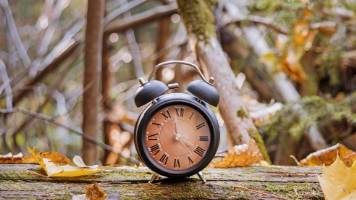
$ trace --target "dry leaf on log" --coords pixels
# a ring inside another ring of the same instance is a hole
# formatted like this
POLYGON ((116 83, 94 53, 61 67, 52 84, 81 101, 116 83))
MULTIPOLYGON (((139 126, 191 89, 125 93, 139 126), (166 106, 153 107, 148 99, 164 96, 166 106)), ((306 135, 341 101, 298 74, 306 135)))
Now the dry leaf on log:
POLYGON ((107 194, 96 184, 92 184, 86 187, 86 199, 91 200, 105 200, 107 196, 107 194))
POLYGON ((224 168, 241 167, 250 166, 254 164, 258 164, 263 163, 263 157, 259 150, 259 149, 254 140, 250 140, 248 144, 235 145, 233 148, 228 151, 228 152, 222 159, 213 161, 214 162, 210 165, 213 167, 218 168, 224 168))
POLYGON ((43 163, 43 159, 47 159, 54 163, 59 164, 70 164, 72 163, 70 159, 64 155, 58 152, 40 152, 33 148, 29 148, 28 150, 32 157, 32 158, 36 160, 36 163, 42 165, 43 163))
POLYGON ((322 170, 322 175, 318 178, 323 192, 325 196, 326 200, 352 200, 356 199, 356 163, 355 161, 351 167, 347 167, 343 161, 337 155, 335 162, 328 166, 324 166, 322 170))
POLYGON ((11 153, 7 153, 9 154, 1 155, 0 156, 0 164, 37 164, 36 160, 31 156, 23 156, 22 152, 14 155, 11 153))
POLYGON ((58 152, 39 152, 34 149, 28 149, 32 156, 40 166, 46 173, 48 177, 75 177, 91 175, 99 171, 98 166, 86 166, 81 157, 79 156, 74 156, 73 162, 68 158, 64 155, 58 152))
POLYGON ((100 170, 99 169, 97 165, 90 166, 86 166, 83 161, 81 157, 77 156, 73 157, 73 161, 74 165, 69 164, 63 165, 57 164, 48 159, 44 158, 43 159, 43 169, 45 170, 48 177, 75 177, 86 176, 91 175, 96 173, 100 170))
POLYGON ((341 144, 337 144, 333 146, 328 148, 317 151, 308 155, 305 159, 301 160, 298 164, 300 166, 314 166, 331 165, 336 159, 338 155, 342 161, 346 163, 346 165, 351 166, 354 161, 356 161, 356 152, 353 151, 349 149, 345 146, 341 144))

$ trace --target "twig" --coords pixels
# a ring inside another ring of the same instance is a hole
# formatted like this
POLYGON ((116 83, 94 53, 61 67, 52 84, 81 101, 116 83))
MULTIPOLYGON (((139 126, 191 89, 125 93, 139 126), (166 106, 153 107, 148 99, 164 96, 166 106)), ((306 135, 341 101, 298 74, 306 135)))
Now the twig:
MULTIPOLYGON (((72 63, 76 60, 79 53, 79 51, 76 51, 71 59, 69 60, 65 63, 64 69, 61 75, 56 77, 49 89, 48 94, 48 95, 41 105, 39 105, 36 112, 41 112, 47 104, 51 99, 51 95, 56 87, 59 87, 65 78, 67 73, 69 72, 71 68, 70 67, 72 63)), ((18 144, 16 139, 21 130, 25 129, 33 120, 34 118, 29 117, 27 120, 23 121, 23 123, 12 133, 12 137, 13 143, 15 147, 17 150, 21 148, 20 147, 18 144)))
MULTIPOLYGON (((135 73, 137 78, 144 76, 143 68, 142 63, 142 59, 140 51, 140 48, 136 40, 135 34, 133 29, 129 29, 126 31, 126 35, 129 51, 131 52, 133 60, 133 64, 135 69, 135 73)), ((129 11, 128 11, 125 16, 131 16, 131 12, 129 11)))
MULTIPOLYGON (((13 105, 12 100, 13 98, 12 91, 11 87, 10 82, 6 68, 6 67, 3 61, 0 58, 0 73, 3 83, 3 87, 5 91, 6 95, 6 104, 7 110, 12 110, 13 105)), ((2 92, 0 89, 0 93, 2 92)))
POLYGON ((106 27, 105 34, 108 34, 116 32, 121 32, 131 28, 134 28, 147 23, 153 21, 159 20, 165 17, 171 16, 172 14, 177 13, 177 5, 174 4, 170 5, 160 6, 150 10, 123 19, 117 22, 114 22, 110 24, 106 27))
POLYGON ((134 0, 127 3, 125 1, 125 4, 121 6, 121 5, 116 9, 112 11, 107 15, 106 16, 104 20, 104 24, 107 25, 112 21, 124 13, 127 12, 132 9, 142 4, 148 0, 134 0))
MULTIPOLYGON (((45 9, 44 14, 41 15, 41 17, 45 17, 49 19, 48 21, 48 25, 44 33, 37 49, 37 54, 40 56, 44 55, 47 51, 52 38, 54 34, 59 23, 59 19, 64 9, 69 5, 68 0, 63 0, 61 1, 57 1, 54 6, 53 4, 54 4, 51 0, 51 5, 47 6, 46 5, 47 9, 45 9)), ((48 3, 48 1, 45 2, 48 3)))
POLYGON ((130 161, 131 162, 135 163, 139 163, 138 161, 132 158, 126 158, 125 156, 121 155, 121 153, 116 151, 111 146, 97 140, 87 135, 86 135, 81 131, 56 121, 56 119, 54 118, 49 117, 41 113, 34 112, 20 108, 13 108, 11 111, 2 109, 0 109, 0 113, 5 114, 13 113, 18 112, 44 121, 66 129, 76 134, 81 136, 86 140, 106 150, 119 154, 130 161))
POLYGON ((66 49, 61 52, 60 53, 57 57, 53 58, 52 62, 48 64, 48 66, 43 70, 35 77, 34 78, 29 80, 25 85, 26 88, 16 95, 15 95, 13 103, 15 105, 20 102, 23 98, 29 94, 31 90, 27 89, 28 88, 33 86, 39 82, 44 78, 46 77, 46 75, 53 71, 57 69, 60 65, 68 56, 72 55, 74 51, 78 48, 79 44, 78 42, 72 42, 66 49))
POLYGON ((248 16, 248 17, 241 19, 234 20, 229 22, 225 24, 224 25, 224 26, 228 26, 232 24, 243 25, 244 23, 248 23, 259 24, 271 29, 277 32, 277 33, 284 34, 288 34, 288 31, 284 30, 283 28, 279 27, 271 21, 258 16, 248 16))
POLYGON ((8 3, 8 0, 0 0, 0 6, 2 9, 4 13, 6 19, 6 23, 11 34, 10 35, 12 39, 22 61, 24 66, 27 67, 29 67, 31 63, 31 60, 27 53, 27 52, 22 42, 18 32, 16 26, 11 10, 11 9, 8 3))

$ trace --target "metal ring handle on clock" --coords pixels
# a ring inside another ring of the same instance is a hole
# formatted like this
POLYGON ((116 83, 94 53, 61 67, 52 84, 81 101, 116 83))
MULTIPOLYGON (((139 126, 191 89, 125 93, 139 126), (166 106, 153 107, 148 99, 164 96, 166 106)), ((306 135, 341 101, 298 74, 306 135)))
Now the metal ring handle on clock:
POLYGON ((210 105, 217 106, 219 101, 219 95, 215 87, 213 85, 214 79, 212 76, 208 81, 202 73, 198 66, 192 63, 186 61, 174 60, 169 60, 171 61, 166 61, 158 64, 154 66, 153 70, 149 76, 146 83, 143 78, 140 78, 139 81, 141 85, 138 89, 135 96, 135 103, 137 107, 144 105, 151 101, 155 98, 165 93, 169 88, 166 84, 160 81, 151 79, 154 77, 156 71, 160 68, 172 64, 180 64, 192 67, 200 76, 201 80, 195 80, 188 84, 187 89, 190 93, 202 100, 210 104, 210 105))
POLYGON ((154 67, 148 78, 148 82, 149 81, 154 77, 155 73, 158 69, 166 66, 172 64, 180 64, 192 67, 199 75, 203 81, 205 81, 207 83, 212 85, 214 83, 214 79, 212 76, 208 81, 201 71, 199 67, 195 64, 190 62, 178 60, 170 60, 168 61, 162 62, 154 66, 154 67))

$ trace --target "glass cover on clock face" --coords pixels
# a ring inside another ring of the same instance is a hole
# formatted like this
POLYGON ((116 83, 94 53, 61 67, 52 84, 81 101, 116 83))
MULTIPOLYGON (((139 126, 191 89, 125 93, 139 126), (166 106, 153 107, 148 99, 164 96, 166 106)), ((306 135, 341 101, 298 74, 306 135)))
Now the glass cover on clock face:
POLYGON ((152 159, 161 166, 167 169, 174 170, 185 170, 191 168, 203 159, 209 147, 211 133, 207 121, 200 112, 189 106, 183 105, 171 105, 163 108, 154 114, 147 125, 145 139, 145 145, 152 159))

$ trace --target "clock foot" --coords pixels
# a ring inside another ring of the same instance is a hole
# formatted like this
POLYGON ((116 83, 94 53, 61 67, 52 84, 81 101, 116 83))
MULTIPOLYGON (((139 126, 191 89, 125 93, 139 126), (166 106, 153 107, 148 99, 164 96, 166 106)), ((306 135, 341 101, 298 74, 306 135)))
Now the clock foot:
POLYGON ((202 172, 198 172, 197 174, 200 180, 204 183, 206 183, 206 181, 204 177, 203 176, 202 172))
POLYGON ((151 183, 155 182, 155 181, 160 179, 160 176, 158 174, 154 173, 153 173, 149 182, 147 183, 151 183))

